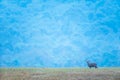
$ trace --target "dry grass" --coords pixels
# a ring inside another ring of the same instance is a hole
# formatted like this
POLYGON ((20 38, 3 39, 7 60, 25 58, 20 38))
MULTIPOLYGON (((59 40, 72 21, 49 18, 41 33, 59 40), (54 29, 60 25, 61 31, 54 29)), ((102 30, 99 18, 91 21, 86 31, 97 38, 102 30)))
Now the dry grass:
POLYGON ((75 68, 50 68, 52 69, 46 68, 0 68, 0 80, 120 80, 120 68, 105 68, 95 69, 75 68))

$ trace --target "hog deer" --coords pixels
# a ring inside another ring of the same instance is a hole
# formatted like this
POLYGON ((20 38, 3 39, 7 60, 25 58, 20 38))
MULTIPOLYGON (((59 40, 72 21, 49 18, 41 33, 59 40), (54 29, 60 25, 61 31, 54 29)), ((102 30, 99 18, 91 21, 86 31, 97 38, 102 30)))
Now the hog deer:
POLYGON ((89 68, 95 67, 93 68, 98 68, 96 63, 92 63, 88 61, 86 61, 89 68))

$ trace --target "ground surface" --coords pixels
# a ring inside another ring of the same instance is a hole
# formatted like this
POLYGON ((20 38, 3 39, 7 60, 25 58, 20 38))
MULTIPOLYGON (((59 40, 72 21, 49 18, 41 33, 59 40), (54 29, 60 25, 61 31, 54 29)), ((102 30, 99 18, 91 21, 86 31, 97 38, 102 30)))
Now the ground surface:
POLYGON ((65 68, 67 69, 63 68, 57 69, 58 68, 53 69, 55 68, 47 69, 49 68, 0 68, 0 80, 120 80, 120 68, 102 68, 96 69, 80 68, 65 68))

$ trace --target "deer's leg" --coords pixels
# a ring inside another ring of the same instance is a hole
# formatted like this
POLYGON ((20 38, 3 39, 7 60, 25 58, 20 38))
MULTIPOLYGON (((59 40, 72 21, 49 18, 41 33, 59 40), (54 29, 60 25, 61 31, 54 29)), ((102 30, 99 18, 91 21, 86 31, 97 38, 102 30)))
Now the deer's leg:
POLYGON ((97 68, 97 66, 94 67, 97 68))

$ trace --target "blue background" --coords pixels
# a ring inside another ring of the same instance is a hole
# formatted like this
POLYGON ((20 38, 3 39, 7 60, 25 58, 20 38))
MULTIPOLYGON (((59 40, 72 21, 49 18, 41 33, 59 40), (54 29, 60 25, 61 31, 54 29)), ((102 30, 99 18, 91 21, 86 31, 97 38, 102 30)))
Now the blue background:
POLYGON ((85 60, 89 60, 98 64, 98 66, 103 67, 120 67, 120 1, 118 0, 0 0, 0 67, 85 67, 87 66, 85 60))

